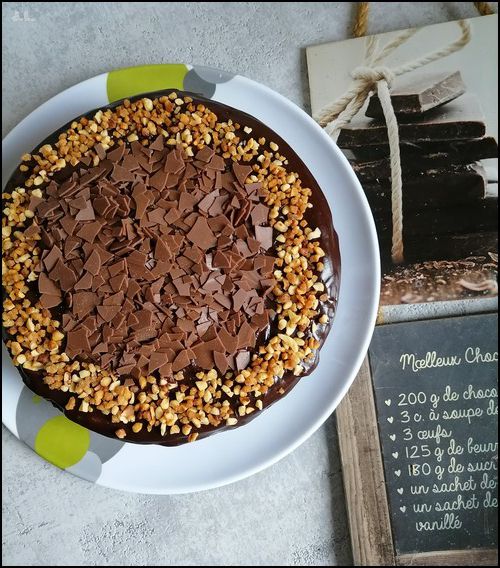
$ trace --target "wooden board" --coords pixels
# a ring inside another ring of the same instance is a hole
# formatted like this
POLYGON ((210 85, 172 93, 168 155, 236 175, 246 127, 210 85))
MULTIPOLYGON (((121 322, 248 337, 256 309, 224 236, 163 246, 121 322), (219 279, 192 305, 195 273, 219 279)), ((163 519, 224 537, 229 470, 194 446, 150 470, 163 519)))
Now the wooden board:
POLYGON ((383 467, 368 359, 365 359, 361 369, 351 388, 338 407, 336 412, 340 451, 346 497, 354 563, 358 565, 394 565, 395 561, 383 467))
POLYGON ((402 555, 397 558, 397 564, 403 566, 493 566, 498 564, 498 552, 495 550, 489 550, 473 549, 473 550, 451 551, 444 551, 429 553, 412 554, 402 555))

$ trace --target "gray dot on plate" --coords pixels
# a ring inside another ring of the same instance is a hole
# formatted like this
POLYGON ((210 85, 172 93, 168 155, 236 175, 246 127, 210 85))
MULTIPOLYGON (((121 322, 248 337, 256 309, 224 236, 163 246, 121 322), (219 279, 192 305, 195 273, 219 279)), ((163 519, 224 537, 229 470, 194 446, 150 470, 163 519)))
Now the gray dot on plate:
POLYGON ((225 83, 231 80, 235 75, 227 72, 212 68, 203 66, 194 66, 193 69, 200 78, 207 82, 216 84, 225 83))
POLYGON ((117 439, 109 438, 92 431, 90 431, 90 440, 89 451, 95 453, 103 464, 118 453, 124 445, 124 442, 117 439))
POLYGON ((97 481, 102 471, 102 466, 100 458, 93 451, 87 451, 86 453, 79 462, 67 468, 66 471, 92 482, 97 481))
POLYGON ((211 98, 215 92, 216 85, 210 82, 206 81, 199 76, 194 69, 191 69, 184 78, 183 84, 184 90, 196 94, 201 95, 207 98, 211 98))

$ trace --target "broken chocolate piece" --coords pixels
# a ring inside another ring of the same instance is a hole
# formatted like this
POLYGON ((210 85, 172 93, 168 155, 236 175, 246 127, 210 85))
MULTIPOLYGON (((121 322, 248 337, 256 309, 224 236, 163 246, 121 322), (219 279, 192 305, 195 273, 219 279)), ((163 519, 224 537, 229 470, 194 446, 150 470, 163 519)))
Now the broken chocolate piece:
MULTIPOLYGON (((468 203, 484 198, 487 185, 486 174, 481 164, 471 164, 469 165, 450 165, 446 168, 425 171, 403 177, 403 201, 406 210, 421 209, 428 207, 447 207, 452 203, 456 205, 468 203)), ((360 180, 368 200, 373 210, 390 210, 391 188, 390 179, 382 177, 378 180, 366 180, 360 175, 360 180)))
MULTIPOLYGON (((446 71, 437 72, 419 75, 415 77, 411 74, 397 77, 393 83, 390 90, 392 106, 396 115, 414 115, 423 113, 429 110, 442 105, 460 96, 467 90, 459 71, 452 72, 446 71)), ((378 96, 374 94, 370 99, 365 115, 369 117, 383 118, 383 113, 378 96)))
MULTIPOLYGON (((429 111, 417 119, 413 120, 402 118, 398 121, 399 137, 402 142, 423 142, 441 140, 452 140, 478 138, 484 136, 485 132, 484 118, 477 100, 471 95, 464 95, 458 99, 444 106, 429 111)), ((386 122, 376 119, 360 118, 353 121, 341 130, 337 143, 342 148, 347 148, 372 144, 388 143, 386 122)))
MULTIPOLYGON (((467 140, 432 140, 413 142, 400 141, 400 149, 402 165, 411 169, 415 161, 425 160, 429 161, 434 159, 433 164, 437 166, 452 164, 467 164, 481 159, 498 157, 498 145, 495 139, 489 135, 484 137, 467 140)), ((388 144, 373 144, 375 145, 352 146, 345 152, 349 160, 369 161, 387 158, 389 154, 388 144)))
MULTIPOLYGON (((498 229, 498 198, 491 196, 471 203, 451 207, 429 208, 414 211, 410 214, 405 215, 404 234, 408 238, 426 235, 464 234, 482 231, 489 232, 498 229)), ((387 211, 381 211, 376 213, 374 217, 378 232, 381 238, 385 238, 391 229, 391 214, 387 211)))

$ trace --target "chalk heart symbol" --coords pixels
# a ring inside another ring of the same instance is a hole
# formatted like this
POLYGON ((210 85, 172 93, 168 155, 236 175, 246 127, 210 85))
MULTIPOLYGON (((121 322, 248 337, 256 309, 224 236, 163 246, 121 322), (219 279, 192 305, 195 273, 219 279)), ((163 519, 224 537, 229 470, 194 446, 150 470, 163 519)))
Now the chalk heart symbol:
POLYGON ((393 452, 392 455, 393 458, 397 459, 399 455, 399 453, 397 452, 393 452))
POLYGON ((400 495, 402 495, 404 491, 404 489, 402 488, 398 488, 397 491, 400 495))
POLYGON ((387 406, 390 406, 392 401, 390 400, 392 399, 387 399, 384 401, 387 406))
POLYGON ((387 421, 392 424, 394 420, 394 418, 392 417, 387 417, 387 421))
POLYGON ((390 436, 389 434, 389 438, 393 441, 395 441, 396 437, 396 435, 395 434, 391 434, 390 436))
POLYGON ((401 474, 401 470, 396 470, 394 471, 395 475, 399 477, 401 474))
POLYGON ((406 506, 402 506, 400 507, 399 507, 401 511, 401 512, 405 513, 406 511, 406 506))

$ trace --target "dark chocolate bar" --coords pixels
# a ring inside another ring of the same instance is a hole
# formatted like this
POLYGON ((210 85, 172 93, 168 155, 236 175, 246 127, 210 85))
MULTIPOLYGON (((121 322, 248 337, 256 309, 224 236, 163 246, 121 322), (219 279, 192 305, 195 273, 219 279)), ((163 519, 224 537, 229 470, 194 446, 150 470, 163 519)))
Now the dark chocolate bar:
MULTIPOLYGON (((404 176, 403 181, 403 202, 406 210, 419 209, 429 207, 457 205, 472 202, 484 197, 487 184, 485 171, 480 163, 467 165, 451 165, 446 169, 429 170, 418 174, 412 174, 416 177, 404 176)), ((367 181, 357 173, 371 207, 373 211, 384 210, 389 211, 391 206, 391 181, 387 176, 387 172, 381 171, 380 179, 367 181)), ((376 175, 374 168, 367 176, 376 175)))
MULTIPOLYGON (((449 140, 478 138, 485 135, 485 125, 483 115, 476 98, 471 95, 464 95, 457 100, 432 110, 415 120, 411 120, 407 117, 398 121, 399 127, 399 137, 401 141, 418 142, 434 140, 449 140)), ((352 122, 341 131, 337 142, 339 147, 347 148, 369 144, 378 144, 388 142, 387 128, 385 122, 379 119, 359 118, 352 122)))
MULTIPOLYGON (((425 178, 433 178, 440 177, 446 182, 446 177, 455 178, 459 176, 475 176, 480 175, 484 177, 484 170, 480 163, 460 164, 451 164, 447 162, 436 167, 433 160, 423 160, 419 159, 411 162, 402 164, 402 173, 404 182, 415 181, 422 181, 422 186, 425 178)), ((383 185, 390 182, 391 173, 390 160, 388 158, 367 162, 361 162, 351 161, 351 165, 361 183, 376 181, 383 185)))
MULTIPOLYGON (((421 114, 446 103, 460 96, 467 90, 459 71, 451 72, 445 71, 415 76, 411 74, 399 77, 395 80, 391 88, 391 100, 394 111, 397 115, 409 115, 421 114)), ((383 111, 378 97, 375 93, 371 98, 365 114, 369 117, 383 118, 383 111)))
MULTIPOLYGON (((471 256, 487 256, 489 252, 498 252, 498 231, 485 232, 462 234, 436 235, 428 235, 416 238, 410 238, 405 241, 404 250, 405 262, 419 262, 431 260, 453 260, 464 259, 471 256)), ((380 239, 380 248, 383 265, 387 267, 391 265, 390 240, 386 239, 380 239)))
MULTIPOLYGON (((456 140, 408 142, 400 141, 400 148, 401 160, 403 164, 411 164, 415 160, 422 159, 439 161, 446 164, 451 163, 471 163, 478 160, 498 157, 498 145, 496 140, 490 136, 466 140, 456 140)), ((369 161, 389 157, 389 144, 384 144, 354 146, 343 151, 350 160, 369 161)))
MULTIPOLYGON (((404 206, 403 217, 403 233, 405 238, 419 237, 425 235, 463 234, 483 231, 487 232, 497 230, 498 226, 498 199, 495 195, 469 204, 449 207, 443 207, 435 209, 429 208, 418 210, 409 211, 404 206)), ((390 237, 392 230, 391 212, 387 210, 374 211, 374 218, 379 237, 390 237)))

